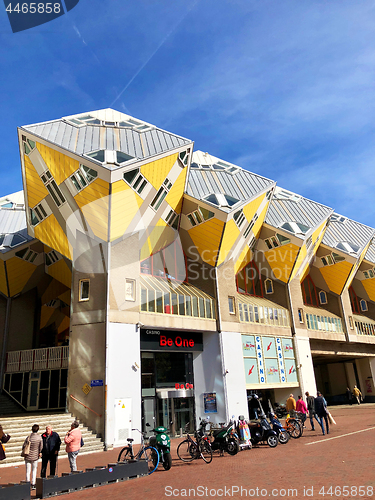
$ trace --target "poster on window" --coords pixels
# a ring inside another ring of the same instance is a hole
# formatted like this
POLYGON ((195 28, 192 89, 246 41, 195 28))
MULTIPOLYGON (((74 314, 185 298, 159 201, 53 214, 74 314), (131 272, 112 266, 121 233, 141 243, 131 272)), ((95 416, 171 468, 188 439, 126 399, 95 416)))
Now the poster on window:
POLYGON ((246 335, 247 336, 242 336, 242 340, 243 356, 246 357, 256 357, 256 348, 255 343, 254 336, 250 336, 246 335))
POLYGON ((204 393, 204 413, 217 413, 217 406, 216 393, 204 393))
POLYGON ((289 359, 285 359, 284 361, 285 365, 285 370, 286 374, 287 382, 298 382, 297 375, 296 363, 294 359, 293 360, 289 359))
POLYGON ((277 359, 265 359, 265 363, 266 379, 267 383, 280 383, 280 377, 278 364, 277 359))
POLYGON ((290 339, 283 338, 282 340, 283 348, 284 358, 294 358, 294 354, 293 341, 294 340, 290 339))
POLYGON ((276 354, 275 339, 270 337, 262 337, 263 351, 265 359, 266 358, 276 358, 277 356, 276 354))
POLYGON ((246 384, 258 384, 259 382, 259 376, 258 371, 257 362, 256 358, 245 358, 244 361, 246 384))

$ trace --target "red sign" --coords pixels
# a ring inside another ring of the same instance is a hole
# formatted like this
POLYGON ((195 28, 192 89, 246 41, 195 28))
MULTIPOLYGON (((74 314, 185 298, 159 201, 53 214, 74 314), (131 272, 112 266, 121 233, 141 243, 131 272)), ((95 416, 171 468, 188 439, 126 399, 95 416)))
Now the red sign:
POLYGON ((178 390, 185 390, 193 389, 193 384, 188 383, 184 384, 186 385, 177 383, 175 385, 175 389, 178 390))
POLYGON ((162 346, 173 346, 173 345, 177 347, 194 347, 194 340, 192 339, 186 339, 179 336, 177 336, 173 339, 167 337, 163 335, 160 335, 159 341, 159 345, 162 346))

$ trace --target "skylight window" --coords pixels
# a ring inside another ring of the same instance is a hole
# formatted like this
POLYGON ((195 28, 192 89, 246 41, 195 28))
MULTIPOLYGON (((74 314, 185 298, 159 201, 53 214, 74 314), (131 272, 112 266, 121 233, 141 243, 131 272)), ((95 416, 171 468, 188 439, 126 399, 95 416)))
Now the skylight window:
POLYGON ((298 195, 294 193, 284 190, 277 190, 275 193, 274 198, 278 200, 287 200, 291 201, 298 202, 302 199, 301 196, 298 195))
POLYGON ((27 241, 26 238, 23 237, 18 234, 15 234, 12 239, 12 241, 10 245, 10 247, 14 247, 18 245, 27 241))
POLYGON ((123 152, 119 151, 116 152, 117 158, 117 163, 121 164, 132 159, 134 159, 135 158, 123 152))
POLYGON ((357 244, 349 242, 339 242, 335 247, 346 252, 351 253, 357 253, 360 248, 357 244))
POLYGON ((0 234, 0 246, 2 246, 5 238, 5 234, 0 234))
POLYGON ((332 214, 330 219, 332 220, 330 221, 335 221, 344 223, 347 219, 346 217, 338 215, 339 214, 332 214))
POLYGON ((284 229, 289 232, 296 234, 306 234, 306 233, 310 228, 300 223, 290 221, 292 222, 287 222, 282 224, 280 227, 284 229))
POLYGON ((86 153, 86 155, 102 163, 105 161, 105 150, 100 150, 89 153, 86 153))

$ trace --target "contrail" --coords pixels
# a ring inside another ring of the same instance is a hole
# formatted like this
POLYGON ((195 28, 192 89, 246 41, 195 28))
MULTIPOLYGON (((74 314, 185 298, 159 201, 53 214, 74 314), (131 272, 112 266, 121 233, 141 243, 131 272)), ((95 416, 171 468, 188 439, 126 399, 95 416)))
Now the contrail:
POLYGON ((178 27, 187 16, 189 13, 195 6, 200 0, 196 0, 188 10, 186 13, 179 21, 169 33, 165 36, 161 42, 150 56, 139 69, 130 80, 127 84, 110 105, 111 108, 114 104, 121 96, 127 89, 135 79, 150 61, 155 55, 162 46, 171 35, 178 27))

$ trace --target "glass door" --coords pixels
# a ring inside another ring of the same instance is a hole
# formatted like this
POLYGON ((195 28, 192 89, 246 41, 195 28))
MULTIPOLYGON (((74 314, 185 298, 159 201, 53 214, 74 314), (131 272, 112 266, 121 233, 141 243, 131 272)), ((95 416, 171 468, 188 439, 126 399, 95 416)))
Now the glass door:
POLYGON ((30 374, 29 389, 29 396, 27 409, 30 410, 38 410, 39 392, 40 372, 33 372, 30 374))

